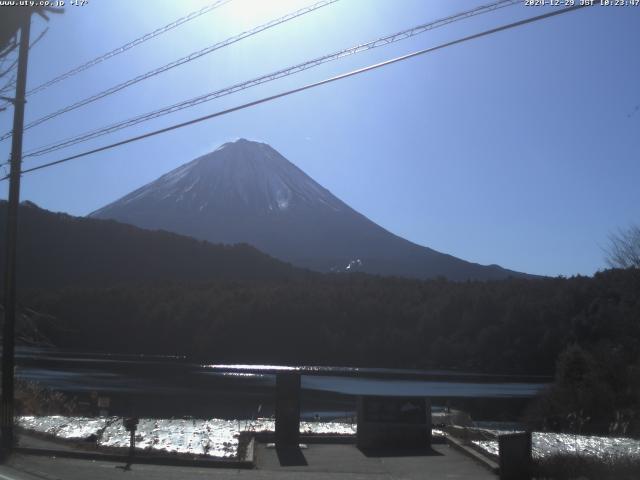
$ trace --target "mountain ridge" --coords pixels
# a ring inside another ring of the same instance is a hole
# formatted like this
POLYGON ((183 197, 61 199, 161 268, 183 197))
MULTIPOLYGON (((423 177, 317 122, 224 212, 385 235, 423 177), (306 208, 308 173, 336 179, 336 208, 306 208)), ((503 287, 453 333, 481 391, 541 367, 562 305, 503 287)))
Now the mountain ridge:
MULTIPOLYGON (((73 285, 103 287, 129 283, 178 282, 194 283, 216 281, 254 281, 305 278, 312 273, 297 268, 269 256, 246 244, 218 245, 166 231, 151 231, 113 221, 71 216, 65 213, 50 212, 26 200, 20 204, 18 219, 18 246, 17 257, 20 286, 26 288, 64 287, 73 285)), ((0 250, 5 247, 7 201, 0 201, 0 250)), ((0 259, 0 270, 4 268, 4 255, 0 259)))
POLYGON ((480 265, 413 243, 390 232, 350 207, 267 144, 241 139, 221 145, 213 151, 181 166, 90 214, 94 218, 111 219, 149 229, 161 229, 217 243, 248 243, 270 255, 298 266, 325 272, 355 270, 373 274, 394 275, 425 279, 441 276, 454 280, 484 280, 529 275, 508 270, 496 265, 480 265))

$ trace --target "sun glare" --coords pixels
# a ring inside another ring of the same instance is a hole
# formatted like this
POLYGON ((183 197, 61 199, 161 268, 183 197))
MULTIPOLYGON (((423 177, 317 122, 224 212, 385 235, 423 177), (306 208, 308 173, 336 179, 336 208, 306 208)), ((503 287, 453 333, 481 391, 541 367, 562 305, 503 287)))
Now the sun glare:
POLYGON ((247 27, 254 26, 260 23, 263 23, 314 3, 313 1, 297 0, 241 0, 232 2, 228 6, 229 17, 232 21, 236 21, 240 24, 247 27))

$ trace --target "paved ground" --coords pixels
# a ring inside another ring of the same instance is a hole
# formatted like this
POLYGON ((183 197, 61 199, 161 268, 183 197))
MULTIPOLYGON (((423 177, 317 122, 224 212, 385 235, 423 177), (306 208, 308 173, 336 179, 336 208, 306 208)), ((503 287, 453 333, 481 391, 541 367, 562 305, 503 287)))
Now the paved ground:
POLYGON ((29 480, 122 479, 177 480, 214 479, 261 480, 278 479, 383 480, 404 480, 425 479, 436 480, 455 479, 496 480, 496 476, 464 455, 445 445, 436 445, 430 455, 396 456, 367 456, 353 445, 310 445, 308 449, 291 452, 278 452, 259 443, 256 447, 257 468, 253 470, 243 470, 216 468, 176 467, 149 465, 134 465, 130 471, 123 471, 118 464, 112 462, 20 455, 16 455, 0 468, 0 480, 29 480))
POLYGON ((67 451, 74 451, 74 446, 70 442, 44 438, 35 435, 31 435, 20 433, 18 444, 20 447, 24 447, 42 449, 60 450, 67 451))

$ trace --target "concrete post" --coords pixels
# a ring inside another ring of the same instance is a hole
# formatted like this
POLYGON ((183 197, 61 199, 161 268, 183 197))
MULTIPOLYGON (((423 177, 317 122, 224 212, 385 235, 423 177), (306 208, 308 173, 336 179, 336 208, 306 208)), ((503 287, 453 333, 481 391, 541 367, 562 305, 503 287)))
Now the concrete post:
POLYGON ((516 433, 501 435, 498 437, 499 447, 499 458, 500 480, 527 480, 531 479, 532 455, 532 437, 531 432, 516 433))
POLYGON ((285 372, 276 374, 275 428, 276 447, 299 447, 300 412, 300 400, 301 378, 299 373, 295 372, 285 372))
POLYGON ((358 400, 358 419, 356 443, 358 448, 365 449, 382 449, 386 448, 399 449, 423 449, 431 447, 431 405, 430 400, 422 397, 400 397, 360 396, 358 400))

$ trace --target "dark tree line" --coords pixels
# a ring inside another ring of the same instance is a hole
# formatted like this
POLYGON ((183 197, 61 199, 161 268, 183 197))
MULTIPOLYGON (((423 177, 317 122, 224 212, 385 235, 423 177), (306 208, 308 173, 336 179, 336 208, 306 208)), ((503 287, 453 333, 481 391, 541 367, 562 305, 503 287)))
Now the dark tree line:
MULTIPOLYGON (((73 285, 104 287, 121 283, 146 282, 161 280, 186 281, 277 279, 294 278, 310 274, 277 260, 248 245, 216 245, 163 231, 149 231, 113 221, 74 217, 63 213, 51 213, 25 201, 19 210, 18 251, 17 255, 19 288, 45 288, 73 285)), ((0 200, 0 250, 4 250, 7 203, 0 200)), ((0 255, 0 271, 4 270, 4 256, 0 255)))
POLYGON ((184 354, 205 362, 294 364, 442 368, 481 372, 556 375, 555 385, 529 410, 529 419, 537 428, 640 435, 640 273, 638 269, 610 270, 588 277, 456 283, 443 280, 420 281, 363 275, 322 275, 275 280, 217 281, 198 283, 146 283, 104 287, 73 287, 28 291, 21 300, 35 310, 48 315, 38 328, 59 347, 116 352, 184 354))
MULTIPOLYGON (((485 282, 452 282, 442 279, 423 281, 358 274, 319 274, 291 267, 247 246, 214 245, 165 232, 152 232, 113 222, 54 214, 30 205, 21 207, 19 261, 22 306, 31 308, 29 318, 39 320, 27 329, 63 348, 117 352, 178 353, 211 362, 278 363, 460 369, 479 372, 556 375, 557 382, 531 417, 545 428, 581 428, 615 424, 635 428, 633 411, 639 411, 640 331, 640 268, 612 269, 591 277, 516 279, 485 282)), ((0 220, 6 206, 0 202, 0 220)))
POLYGON ((226 361, 453 368, 477 371, 552 374, 559 354, 574 343, 590 350, 614 351, 621 362, 634 363, 640 350, 640 272, 632 270, 611 270, 589 277, 456 283, 443 280, 419 281, 362 275, 321 275, 298 279, 189 283, 138 284, 99 288, 71 287, 31 291, 23 297, 23 303, 57 319, 40 328, 59 346, 130 352, 184 353, 207 360, 226 361))

